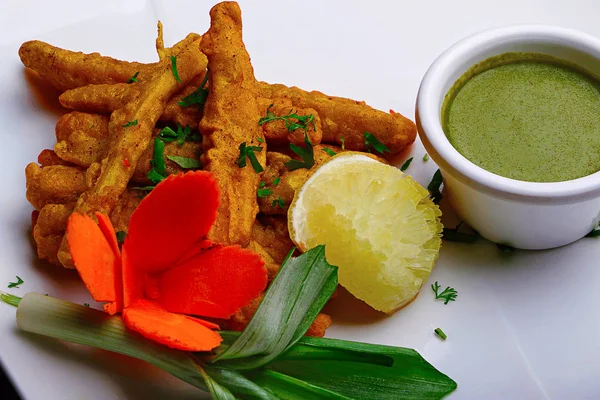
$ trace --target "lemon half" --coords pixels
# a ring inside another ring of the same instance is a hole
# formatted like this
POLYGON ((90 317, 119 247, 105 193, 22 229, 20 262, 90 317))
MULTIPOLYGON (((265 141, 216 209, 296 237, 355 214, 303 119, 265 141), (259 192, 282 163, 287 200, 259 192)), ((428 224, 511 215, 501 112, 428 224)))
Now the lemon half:
POLYGON ((360 153, 346 152, 337 155, 318 168, 295 195, 288 214, 290 236, 296 245, 304 251, 320 244, 326 245, 326 255, 328 262, 339 267, 339 283, 355 296, 379 311, 390 313, 412 301, 430 274, 440 249, 442 227, 439 207, 430 200, 426 189, 395 167, 384 164, 360 153))

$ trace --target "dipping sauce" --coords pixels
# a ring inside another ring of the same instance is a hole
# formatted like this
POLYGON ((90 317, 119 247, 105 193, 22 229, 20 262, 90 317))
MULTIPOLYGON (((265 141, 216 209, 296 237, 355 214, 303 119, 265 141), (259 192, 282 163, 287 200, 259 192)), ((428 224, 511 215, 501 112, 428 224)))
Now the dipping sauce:
POLYGON ((452 145, 465 157, 477 165, 493 173, 518 180, 534 182, 557 182, 579 178, 600 171, 600 83, 588 74, 559 60, 541 54, 525 53, 508 53, 484 61, 474 66, 457 81, 447 94, 442 109, 442 122, 444 131, 452 145))

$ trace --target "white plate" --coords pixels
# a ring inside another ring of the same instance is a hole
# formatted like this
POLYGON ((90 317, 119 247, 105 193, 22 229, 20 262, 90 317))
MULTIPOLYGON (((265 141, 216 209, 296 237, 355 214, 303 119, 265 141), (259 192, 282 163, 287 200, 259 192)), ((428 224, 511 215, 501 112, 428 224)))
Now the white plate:
MULTIPOLYGON (((600 399, 600 337, 599 299, 596 282, 600 282, 600 240, 584 239, 568 247, 550 251, 500 254, 494 245, 481 240, 478 244, 446 243, 430 281, 455 287, 460 293, 457 301, 448 305, 434 301, 428 285, 412 305, 390 317, 383 319, 344 295, 328 307, 337 322, 328 332, 328 336, 415 348, 435 366, 455 379, 460 387, 449 399, 600 399), (432 332, 440 326, 449 337, 442 343, 432 332)), ((600 37, 600 3, 593 0, 550 1, 536 0, 505 0, 496 6, 477 0, 391 2, 377 1, 271 1, 242 1, 245 39, 258 79, 289 84, 358 99, 385 110, 391 108, 412 118, 415 98, 420 79, 433 59, 450 44, 473 32, 495 26, 517 23, 543 23, 575 28, 600 37)), ((166 43, 172 43, 192 30, 203 34, 208 25, 209 1, 111 1, 99 2, 59 1, 37 4, 32 0, 3 4, 0 19, 0 118, 2 128, 0 205, 2 256, 0 286, 20 275, 26 283, 10 292, 21 295, 31 290, 79 302, 92 302, 74 273, 36 261, 29 237, 31 208, 25 199, 24 166, 54 142, 54 125, 60 112, 54 99, 41 103, 24 74, 16 52, 22 40, 41 39, 62 47, 140 61, 153 61, 156 19, 164 21, 166 43)), ((15 327, 15 309, 0 305, 0 359, 25 400, 198 398, 198 390, 140 362, 104 352, 22 334, 15 327)), ((410 150, 415 159, 408 171, 426 184, 436 168, 431 161, 423 164, 420 143, 410 150)), ((448 212, 449 227, 456 222, 448 212)))

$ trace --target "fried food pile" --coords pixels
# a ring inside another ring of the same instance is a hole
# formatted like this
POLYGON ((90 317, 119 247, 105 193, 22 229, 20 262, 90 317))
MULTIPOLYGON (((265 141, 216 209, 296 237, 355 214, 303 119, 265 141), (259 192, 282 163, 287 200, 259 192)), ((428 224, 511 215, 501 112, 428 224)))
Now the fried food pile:
MULTIPOLYGON (((67 218, 74 211, 94 217, 96 211, 108 215, 119 234, 126 235, 130 216, 147 192, 168 175, 199 168, 210 171, 217 177, 222 193, 217 220, 207 238, 223 244, 238 244, 257 252, 265 260, 271 280, 293 245, 288 234, 287 211, 294 196, 313 170, 336 153, 344 151, 370 151, 388 160, 414 141, 417 132, 414 123, 397 113, 376 110, 361 102, 285 86, 257 81, 242 38, 241 12, 236 2, 222 2, 210 10, 211 26, 203 36, 193 32, 169 49, 164 47, 160 21, 156 43, 159 62, 147 64, 118 60, 95 53, 87 54, 61 49, 40 41, 28 41, 21 46, 19 54, 23 64, 62 92, 59 99, 64 107, 73 110, 60 118, 56 126, 56 143, 53 149, 42 150, 37 161, 26 166, 27 198, 35 209, 32 215, 32 230, 39 258, 67 268, 73 267, 64 236, 67 218)), ((260 303, 260 297, 225 323, 228 329, 243 329, 260 303)), ((308 333, 321 337, 332 320, 322 313, 308 333)))

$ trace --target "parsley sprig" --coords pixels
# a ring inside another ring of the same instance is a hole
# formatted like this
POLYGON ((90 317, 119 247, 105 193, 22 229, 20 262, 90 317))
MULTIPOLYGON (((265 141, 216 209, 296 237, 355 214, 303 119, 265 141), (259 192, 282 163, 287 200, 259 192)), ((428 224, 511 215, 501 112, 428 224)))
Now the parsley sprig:
POLYGON ((138 120, 136 119, 137 120, 130 121, 122 125, 123 128, 130 127, 138 125, 138 120))
POLYGON ((297 160, 293 160, 287 161, 284 165, 291 171, 302 168, 310 169, 315 163, 314 158, 314 152, 312 143, 311 143, 307 133, 305 132, 304 142, 306 147, 301 147, 294 144, 290 142, 290 147, 292 151, 300 157, 302 161, 297 160))
POLYGON ((171 66, 173 74, 177 82, 182 82, 179 76, 177 68, 177 60, 176 56, 171 55, 170 60, 171 58, 171 66))
POLYGON ((367 152, 373 152, 370 150, 374 150, 382 154, 386 152, 390 152, 389 148, 382 143, 372 134, 368 132, 365 132, 364 135, 365 141, 365 145, 367 152))
POLYGON ((247 146, 246 142, 244 142, 239 145, 240 154, 237 161, 238 168, 242 168, 246 167, 247 163, 246 159, 249 159, 252 166, 256 173, 260 173, 264 171, 264 169, 258 160, 254 151, 258 152, 262 151, 263 148, 259 146, 247 146))
POLYGON ((199 87, 193 92, 189 95, 182 98, 178 103, 182 107, 188 107, 194 105, 201 107, 203 107, 206 101, 209 91, 204 88, 208 80, 208 70, 206 73, 199 87))
POLYGON ((18 276, 16 276, 17 280, 17 282, 9 282, 8 287, 9 288, 19 288, 19 287, 24 281, 18 276))
POLYGON ((137 83, 138 81, 138 79, 137 78, 140 72, 138 70, 132 77, 128 79, 127 83, 137 83))
POLYGON ((311 124, 316 132, 316 127, 315 118, 313 114, 306 115, 304 116, 296 114, 292 109, 287 115, 281 116, 276 115, 270 111, 274 104, 272 104, 267 108, 266 116, 261 118, 258 123, 260 127, 261 126, 266 123, 277 120, 283 120, 289 133, 297 129, 302 129, 306 132, 311 124))
POLYGON ((181 147, 184 143, 186 141, 200 142, 201 138, 199 135, 191 133, 191 129, 187 124, 184 128, 179 124, 177 124, 177 131, 174 131, 171 127, 166 127, 162 129, 158 136, 165 142, 169 143, 176 140, 179 147, 181 147))
POLYGON ((444 303, 446 305, 451 301, 455 301, 458 295, 458 293, 454 288, 448 287, 445 288, 440 294, 439 290, 441 287, 436 280, 435 284, 432 284, 431 287, 435 294, 435 298, 436 300, 440 299, 445 300, 444 303))

